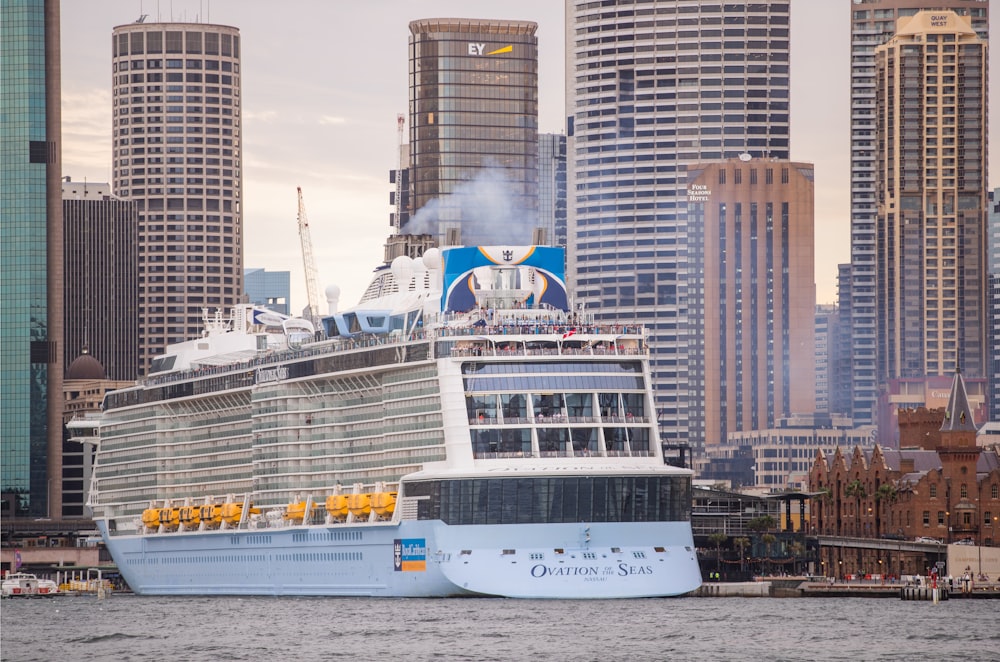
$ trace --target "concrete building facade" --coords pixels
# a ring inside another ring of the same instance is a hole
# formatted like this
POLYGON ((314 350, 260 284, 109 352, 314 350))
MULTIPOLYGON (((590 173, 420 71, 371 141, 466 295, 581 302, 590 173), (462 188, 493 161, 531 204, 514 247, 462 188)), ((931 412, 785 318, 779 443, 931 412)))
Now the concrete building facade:
POLYGON ((171 343, 197 338, 203 330, 202 311, 204 307, 228 309, 240 301, 243 294, 241 39, 237 27, 193 23, 134 23, 115 27, 112 34, 113 164, 113 192, 121 199, 135 202, 138 211, 140 372, 148 370, 150 360, 171 343))
POLYGON ((740 159, 688 165, 686 176, 687 257, 690 330, 688 336, 688 395, 701 403, 701 415, 690 418, 689 429, 693 439, 704 439, 704 449, 725 443, 729 433, 773 428, 778 420, 795 414, 811 414, 816 410, 814 239, 814 192, 813 165, 774 159, 754 159, 746 155, 740 159))
POLYGON ((851 415, 858 424, 875 423, 878 396, 876 319, 878 315, 876 296, 878 281, 876 247, 877 232, 876 151, 876 103, 878 96, 875 70, 875 48, 894 36, 897 18, 915 15, 920 9, 951 10, 969 18, 974 28, 984 40, 988 37, 988 0, 854 0, 844 8, 851 13, 851 69, 850 94, 851 122, 851 284, 849 301, 841 300, 841 310, 851 315, 845 320, 851 327, 851 415))
POLYGON ((67 178, 62 183, 65 251, 65 363, 68 367, 79 355, 88 354, 100 361, 107 378, 118 381, 135 380, 139 376, 138 309, 138 228, 135 202, 122 201, 112 196, 108 183, 73 182, 67 178))
POLYGON ((890 380, 952 374, 958 368, 969 378, 983 378, 986 373, 986 107, 987 73, 986 47, 967 19, 949 11, 920 11, 916 15, 899 19, 896 33, 887 43, 876 48, 876 171, 877 345, 879 384, 886 385, 890 380))
POLYGON ((579 305, 594 313, 599 320, 638 321, 649 329, 656 412, 664 442, 703 444, 706 440, 690 427, 701 415, 701 402, 690 388, 688 339, 693 330, 688 288, 687 185, 684 168, 691 164, 730 159, 746 152, 757 158, 789 158, 789 2, 723 4, 712 0, 595 3, 582 0, 566 0, 566 70, 569 276, 579 305))

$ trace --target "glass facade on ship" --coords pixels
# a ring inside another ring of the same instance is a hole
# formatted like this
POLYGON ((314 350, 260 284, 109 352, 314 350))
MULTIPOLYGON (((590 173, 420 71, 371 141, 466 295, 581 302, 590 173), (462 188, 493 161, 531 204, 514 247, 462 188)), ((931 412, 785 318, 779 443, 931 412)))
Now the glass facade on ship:
POLYGON ((689 476, 611 476, 589 475, 576 477, 538 477, 476 478, 406 482, 405 490, 406 497, 430 497, 419 502, 418 519, 440 520, 450 525, 486 525, 495 524, 605 522, 656 522, 689 521, 691 497, 689 476))
MULTIPOLYGON (((412 208, 415 212, 437 198, 435 227, 403 228, 403 232, 426 232, 445 240, 448 229, 461 228, 463 245, 488 245, 498 243, 494 223, 461 224, 473 210, 461 208, 462 196, 448 198, 456 189, 490 169, 492 185, 501 186, 513 210, 533 217, 537 215, 538 136, 537 131, 537 24, 532 22, 465 19, 428 19, 410 23, 410 179, 412 208)), ((511 236, 507 226, 505 243, 531 243, 530 229, 525 236, 511 236)))

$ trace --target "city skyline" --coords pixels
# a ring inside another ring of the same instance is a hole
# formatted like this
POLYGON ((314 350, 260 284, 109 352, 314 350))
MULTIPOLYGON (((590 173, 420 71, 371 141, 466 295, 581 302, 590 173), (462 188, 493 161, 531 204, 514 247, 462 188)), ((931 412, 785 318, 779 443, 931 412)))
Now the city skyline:
MULTIPOLYGON (((487 18, 536 21, 539 25, 539 132, 564 133, 564 3, 511 2, 497 8, 442 0, 420 3, 385 2, 357 5, 304 2, 286 19, 256 2, 121 3, 107 0, 88 3, 63 3, 63 175, 94 181, 111 181, 111 36, 114 26, 128 24, 147 14, 146 22, 205 22, 238 27, 245 40, 244 114, 245 266, 292 271, 292 310, 305 306, 305 288, 296 222, 296 186, 302 186, 308 204, 321 287, 340 285, 343 305, 352 305, 366 286, 371 269, 381 258, 388 227, 388 172, 399 164, 396 116, 407 109, 407 42, 409 21, 432 17, 487 18), (305 17, 309 25, 346 26, 342 31, 317 32, 314 40, 302 26, 305 17), (370 29, 351 30, 349 24, 370 29)), ((837 264, 850 261, 850 223, 849 163, 850 3, 817 3, 791 0, 791 159, 816 163, 816 263, 817 303, 835 301, 837 264)), ((990 188, 997 186, 997 168, 991 169, 990 188)), ((994 102, 989 115, 998 117, 1000 104, 994 102)), ((991 63, 997 66, 998 54, 990 53, 991 63)))

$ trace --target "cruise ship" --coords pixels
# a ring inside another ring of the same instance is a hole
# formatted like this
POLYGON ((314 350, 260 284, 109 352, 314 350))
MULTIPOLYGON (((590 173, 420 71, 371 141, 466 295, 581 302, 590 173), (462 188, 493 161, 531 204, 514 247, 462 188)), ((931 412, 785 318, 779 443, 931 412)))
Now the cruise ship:
POLYGON ((327 288, 328 314, 315 321, 289 317, 250 304, 206 314, 203 337, 170 346, 138 384, 107 394, 100 420, 89 502, 109 551, 132 591, 147 595, 496 596, 523 598, 628 598, 684 595, 701 582, 690 525, 691 471, 665 464, 654 415, 646 333, 641 327, 599 324, 570 306, 564 276, 564 250, 547 246, 431 247, 419 258, 401 256, 377 269, 358 306, 340 310, 338 288, 327 288))

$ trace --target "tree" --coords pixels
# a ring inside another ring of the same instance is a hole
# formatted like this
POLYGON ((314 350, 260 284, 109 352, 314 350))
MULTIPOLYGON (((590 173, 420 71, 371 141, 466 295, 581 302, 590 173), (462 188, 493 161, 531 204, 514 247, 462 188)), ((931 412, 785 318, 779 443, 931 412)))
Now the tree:
POLYGON ((881 517, 883 509, 896 502, 897 496, 897 490, 895 486, 890 483, 883 483, 876 490, 874 496, 876 503, 876 536, 881 536, 881 517))
POLYGON ((718 532, 708 535, 708 541, 714 545, 716 549, 716 571, 719 575, 721 568, 721 545, 729 538, 725 534, 718 532))
POLYGON ((752 519, 747 523, 746 528, 751 531, 758 532, 767 531, 774 528, 776 524, 775 518, 769 515, 763 515, 752 519))
MULTIPOLYGON (((772 546, 777 539, 773 534, 766 533, 761 536, 760 539, 764 546, 765 550, 765 563, 769 565, 772 554, 772 546)), ((762 575, 763 573, 763 564, 762 565, 762 575)))
POLYGON ((746 537, 738 537, 733 540, 733 547, 739 551, 740 557, 740 561, 741 573, 745 572, 744 557, 745 550, 751 545, 750 539, 746 537))
POLYGON ((868 497, 863 483, 859 479, 855 479, 846 486, 844 494, 849 497, 853 497, 856 499, 855 520, 855 535, 860 537, 860 527, 861 499, 868 497))

